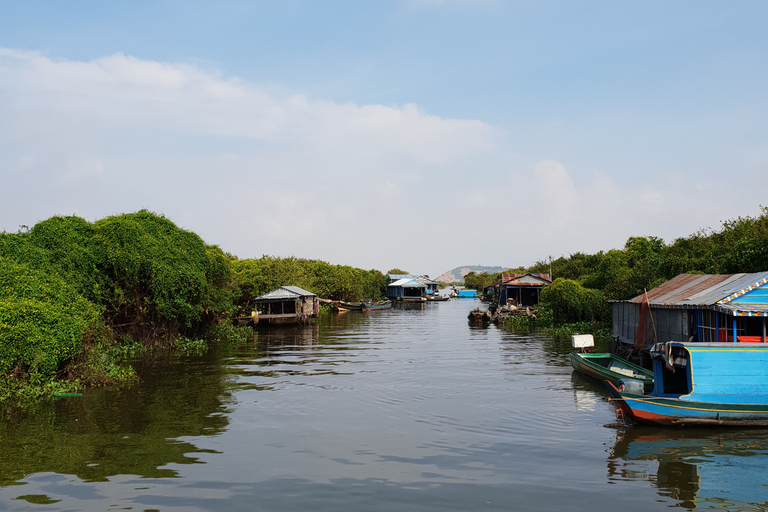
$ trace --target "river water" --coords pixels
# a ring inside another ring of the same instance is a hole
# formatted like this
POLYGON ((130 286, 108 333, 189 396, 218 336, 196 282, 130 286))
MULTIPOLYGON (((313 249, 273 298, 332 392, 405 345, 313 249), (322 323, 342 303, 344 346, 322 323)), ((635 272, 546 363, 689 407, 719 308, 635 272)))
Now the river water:
POLYGON ((466 314, 480 302, 465 299, 366 313, 327 314, 310 327, 258 330, 252 341, 238 346, 213 346, 206 355, 146 359, 138 367, 142 382, 125 390, 96 390, 79 397, 61 398, 21 409, 3 408, 0 420, 0 510, 279 511, 437 511, 450 510, 593 511, 597 510, 650 511, 673 507, 726 510, 768 510, 768 433, 762 430, 679 430, 644 428, 616 429, 614 408, 602 386, 573 373, 568 361, 569 342, 542 335, 516 335, 491 326, 481 329, 468 324, 466 314))

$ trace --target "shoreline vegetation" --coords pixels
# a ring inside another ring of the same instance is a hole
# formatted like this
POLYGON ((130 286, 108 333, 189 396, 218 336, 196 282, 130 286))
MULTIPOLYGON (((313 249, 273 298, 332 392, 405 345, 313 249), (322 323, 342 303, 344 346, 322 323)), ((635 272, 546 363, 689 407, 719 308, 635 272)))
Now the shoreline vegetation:
POLYGON ((54 216, 16 234, 0 233, 0 400, 50 395, 60 392, 73 392, 88 387, 126 383, 136 378, 129 361, 152 351, 199 352, 205 350, 206 340, 242 340, 251 329, 233 327, 232 318, 250 315, 253 298, 285 284, 297 285, 328 299, 353 301, 365 297, 379 297, 386 286, 386 277, 377 270, 365 270, 313 260, 266 256, 256 259, 240 259, 204 242, 197 234, 177 227, 166 217, 144 210, 135 213, 110 216, 92 223, 76 216, 54 216))
MULTIPOLYGON (((281 258, 265 255, 257 259, 241 259, 204 242, 196 233, 179 228, 164 216, 145 210, 89 222, 77 216, 55 216, 16 233, 0 232, 0 401, 16 398, 24 399, 76 392, 89 387, 130 383, 137 378, 129 361, 155 352, 202 353, 210 342, 238 342, 250 337, 250 327, 234 327, 232 319, 250 314, 253 298, 285 284, 296 285, 329 300, 358 301, 364 297, 383 297, 387 277, 380 272, 291 257, 281 258)), ((610 339, 610 300, 627 300, 681 273, 731 273, 768 271, 768 208, 760 206, 761 215, 723 222, 720 230, 703 230, 668 244, 656 237, 630 237, 623 248, 592 254, 577 253, 506 271, 518 273, 552 273, 555 281, 543 290, 535 321, 525 318, 508 320, 504 327, 513 330, 541 329, 559 336, 577 332, 592 332, 599 339, 610 339)), ((469 273, 463 285, 479 290, 500 279, 501 274, 469 273)))
MULTIPOLYGON (((768 207, 760 206, 761 213, 756 217, 741 217, 723 222, 719 230, 703 229, 687 237, 678 238, 668 245, 660 238, 649 236, 630 237, 622 248, 594 254, 575 253, 552 260, 542 260, 527 268, 511 269, 505 273, 551 273, 554 280, 551 285, 543 288, 535 319, 523 318, 509 318, 505 323, 505 329, 526 331, 534 329, 565 337, 577 333, 593 333, 598 343, 607 343, 611 338, 611 302, 631 299, 681 274, 730 274, 768 271, 768 207)), ((470 274, 465 277, 465 285, 481 291, 487 286, 501 279, 501 274, 470 274)))

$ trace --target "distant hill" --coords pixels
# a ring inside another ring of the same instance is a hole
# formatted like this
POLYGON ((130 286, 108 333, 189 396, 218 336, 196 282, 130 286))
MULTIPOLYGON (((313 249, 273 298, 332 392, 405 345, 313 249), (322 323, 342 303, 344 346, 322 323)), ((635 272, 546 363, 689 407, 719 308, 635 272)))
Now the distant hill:
POLYGON ((494 274, 508 270, 511 267, 471 265, 458 267, 446 272, 434 279, 440 282, 452 283, 463 282, 464 280, 464 276, 470 272, 475 272, 476 274, 483 273, 494 274))

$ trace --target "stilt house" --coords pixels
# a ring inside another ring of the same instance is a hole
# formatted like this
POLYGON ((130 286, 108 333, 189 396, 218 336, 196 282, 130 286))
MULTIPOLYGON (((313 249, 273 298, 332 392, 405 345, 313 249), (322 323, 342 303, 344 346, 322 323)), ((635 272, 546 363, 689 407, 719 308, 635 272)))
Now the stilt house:
POLYGON ((427 293, 427 285, 424 284, 413 278, 408 277, 389 283, 386 290, 386 295, 390 300, 403 301, 413 301, 422 300, 424 295, 427 293))
POLYGON ((283 286, 265 294, 255 298, 255 308, 254 323, 282 324, 287 323, 306 323, 312 318, 316 317, 319 310, 319 299, 315 294, 294 286, 283 286))
POLYGON ((534 306, 538 304, 540 299, 540 293, 543 287, 551 284, 551 279, 549 274, 543 274, 527 273, 525 274, 502 274, 502 278, 499 282, 492 285, 492 293, 496 298, 496 305, 501 306, 509 304, 513 304, 517 306, 534 306))
POLYGON ((766 320, 768 316, 768 272, 708 275, 681 274, 658 287, 627 301, 612 302, 613 336, 617 341, 640 348, 646 348, 655 342, 676 341, 711 342, 766 342, 766 320))

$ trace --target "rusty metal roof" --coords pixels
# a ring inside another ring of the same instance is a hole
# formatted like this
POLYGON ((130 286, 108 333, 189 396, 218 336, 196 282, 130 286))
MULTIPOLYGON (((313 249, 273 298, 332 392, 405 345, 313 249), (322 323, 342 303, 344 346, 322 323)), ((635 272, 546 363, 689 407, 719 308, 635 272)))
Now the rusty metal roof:
POLYGON ((501 285, 508 286, 539 286, 551 283, 551 279, 549 274, 525 273, 527 274, 502 274, 501 285), (524 279, 528 276, 528 280, 524 279))
MULTIPOLYGON (((689 307, 693 308, 716 305, 720 302, 747 291, 757 283, 765 281, 768 277, 768 271, 759 273, 719 274, 715 275, 703 274, 682 274, 647 292, 649 305, 660 307, 689 307)), ((639 303, 643 301, 645 295, 641 294, 628 302, 639 303)))

